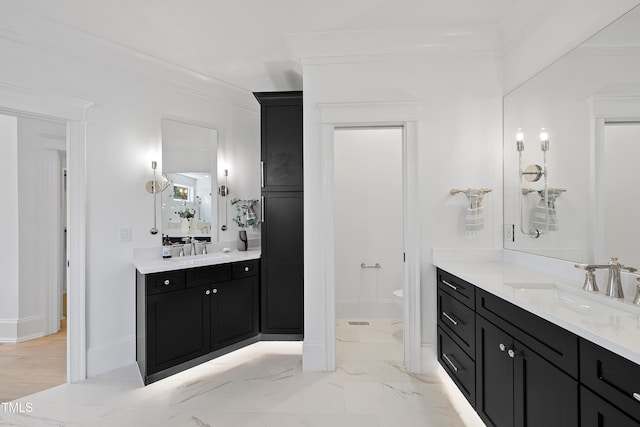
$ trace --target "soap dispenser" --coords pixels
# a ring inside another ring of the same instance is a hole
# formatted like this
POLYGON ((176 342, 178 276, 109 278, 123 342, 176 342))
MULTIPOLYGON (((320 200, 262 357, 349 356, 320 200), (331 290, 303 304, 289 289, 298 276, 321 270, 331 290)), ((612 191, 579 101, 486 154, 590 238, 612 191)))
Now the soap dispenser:
POLYGON ((163 259, 164 258, 171 258, 172 256, 172 243, 170 240, 168 235, 163 235, 162 252, 163 259))

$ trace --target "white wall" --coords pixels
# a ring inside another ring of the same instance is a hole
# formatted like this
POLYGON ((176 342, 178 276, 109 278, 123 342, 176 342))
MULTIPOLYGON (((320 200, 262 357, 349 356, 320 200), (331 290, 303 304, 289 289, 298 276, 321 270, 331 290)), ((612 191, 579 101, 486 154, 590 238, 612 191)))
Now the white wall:
POLYGON ((3 184, 2 199, 4 208, 0 210, 0 234, 7 243, 0 246, 0 268, 3 272, 2 298, 0 298, 0 341, 17 341, 17 321, 19 313, 19 247, 17 246, 19 233, 18 192, 18 151, 17 118, 0 114, 0 168, 3 178, 3 184))
POLYGON ((46 331, 47 297, 59 299, 59 294, 49 295, 50 283, 61 280, 62 261, 58 258, 60 249, 53 251, 49 245, 50 218, 54 218, 54 222, 59 229, 61 222, 61 201, 57 196, 51 202, 53 206, 48 205, 48 196, 53 192, 49 186, 51 181, 55 181, 53 188, 60 189, 61 175, 57 173, 50 177, 47 172, 50 167, 59 170, 60 160, 57 152, 61 141, 63 147, 66 129, 64 124, 49 122, 37 119, 20 117, 18 121, 18 143, 19 237, 15 243, 19 250, 19 298, 18 341, 45 335, 53 331, 46 331), (58 262, 54 267, 50 263, 58 262))
POLYGON ((402 200, 402 147, 403 137, 401 128, 381 128, 377 129, 336 129, 334 140, 335 202, 335 266, 336 318, 402 318, 401 307, 394 307, 392 292, 403 287, 403 223, 402 200), (378 269, 362 269, 361 263, 371 266, 378 263, 382 266, 378 269))
MULTIPOLYGON (((189 122, 206 123, 218 130, 220 143, 224 148, 231 172, 230 181, 238 197, 257 197, 259 193, 259 122, 258 105, 252 95, 149 58, 143 58, 107 44, 90 43, 80 35, 51 23, 24 16, 19 12, 6 8, 0 18, 0 26, 13 30, 12 39, 0 38, 0 50, 12 65, 0 68, 0 84, 14 85, 42 93, 60 94, 90 101, 96 104, 88 111, 86 131, 87 235, 86 323, 87 329, 88 375, 92 376, 131 363, 135 360, 135 317, 134 270, 132 264, 133 247, 160 246, 160 235, 152 236, 149 232, 153 219, 150 195, 143 186, 152 177, 151 160, 161 160, 161 117, 182 118, 189 122), (118 229, 123 226, 132 228, 132 241, 120 243, 118 229)), ((235 240, 234 227, 230 228, 220 239, 235 240)))
POLYGON ((500 30, 504 51, 504 66, 503 71, 504 93, 507 93, 574 48, 635 6, 640 4, 639 0, 618 0, 596 1, 568 0, 549 0, 541 1, 519 0, 501 21, 500 30))
MULTIPOLYGON (((321 158, 320 114, 317 107, 319 103, 340 103, 418 101, 423 103, 418 124, 420 208, 421 228, 422 340, 424 344, 433 344, 435 335, 435 271, 431 258, 432 247, 456 247, 465 248, 502 247, 501 217, 502 185, 501 90, 495 58, 454 58, 450 56, 411 61, 371 61, 347 60, 328 64, 306 63, 304 70, 305 224, 314 224, 317 220, 313 215, 325 201, 320 199, 326 180, 316 159, 321 158), (494 189, 485 200, 486 228, 472 241, 465 234, 461 214, 467 204, 463 195, 451 196, 448 191, 453 187, 463 188, 480 186, 494 189)), ((305 348, 313 351, 322 347, 324 333, 323 308, 313 301, 323 301, 323 289, 315 272, 310 268, 305 276, 305 332, 305 348)), ((320 246, 315 234, 323 231, 307 228, 311 235, 305 234, 305 259, 309 261, 328 255, 327 249, 320 246)), ((321 366, 307 366, 313 369, 325 369, 321 366)))

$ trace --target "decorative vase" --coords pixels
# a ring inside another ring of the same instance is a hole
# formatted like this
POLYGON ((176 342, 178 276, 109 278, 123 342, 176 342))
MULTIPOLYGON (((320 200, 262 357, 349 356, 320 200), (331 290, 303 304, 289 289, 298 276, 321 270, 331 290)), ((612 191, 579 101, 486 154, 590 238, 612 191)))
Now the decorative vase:
POLYGON ((190 232, 190 222, 188 218, 182 218, 181 225, 181 233, 184 235, 188 235, 190 232))
POLYGON ((247 231, 245 230, 241 230, 238 232, 237 247, 238 251, 247 251, 248 249, 248 244, 247 231))

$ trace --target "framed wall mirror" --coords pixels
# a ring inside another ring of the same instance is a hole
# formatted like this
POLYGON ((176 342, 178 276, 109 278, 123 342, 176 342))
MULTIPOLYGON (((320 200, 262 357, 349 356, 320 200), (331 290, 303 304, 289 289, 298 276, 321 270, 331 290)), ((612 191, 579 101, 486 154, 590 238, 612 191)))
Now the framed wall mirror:
POLYGON ((629 12, 525 83, 504 97, 504 228, 513 230, 513 238, 505 239, 504 248, 578 262, 606 263, 611 256, 618 256, 622 264, 640 266, 640 247, 637 243, 639 235, 636 218, 640 217, 640 189, 637 185, 637 155, 640 151, 640 5, 629 12), (534 182, 527 181, 527 172, 536 165, 542 169, 545 178, 534 182), (546 153, 539 135, 543 131, 548 140, 546 153))
POLYGON ((218 202, 216 190, 217 186, 217 165, 218 133, 215 129, 171 119, 162 118, 162 159, 163 171, 173 182, 162 194, 162 233, 167 234, 174 240, 178 241, 186 237, 194 237, 200 240, 218 241, 218 202))

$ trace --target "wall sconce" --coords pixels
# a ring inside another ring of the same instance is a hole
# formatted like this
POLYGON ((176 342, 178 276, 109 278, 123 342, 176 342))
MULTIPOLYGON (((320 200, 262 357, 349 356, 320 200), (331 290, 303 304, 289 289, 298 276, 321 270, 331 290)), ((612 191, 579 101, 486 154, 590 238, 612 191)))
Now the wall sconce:
POLYGON ((158 182, 156 177, 157 161, 152 161, 151 165, 153 172, 153 180, 147 182, 145 187, 148 192, 154 194, 153 203, 153 213, 154 221, 153 226, 150 230, 150 234, 154 235, 158 233, 157 222, 157 193, 161 193, 174 182, 164 173, 162 173, 160 182, 159 180, 158 182))
MULTIPOLYGON (((218 193, 221 197, 225 197, 229 194, 228 181, 228 169, 224 169, 223 173, 224 177, 224 185, 221 185, 218 189, 218 193)), ((227 218, 227 203, 225 199, 224 204, 224 217, 225 221, 224 222, 221 226, 221 230, 226 232, 227 228, 227 224, 226 226, 227 218)))
POLYGON ((549 136, 543 127, 540 133, 540 146, 543 153, 543 166, 536 164, 532 164, 528 166, 523 170, 522 165, 522 153, 524 150, 524 135, 520 128, 516 135, 516 146, 519 156, 519 172, 520 192, 519 196, 520 218, 520 231, 524 234, 536 239, 541 235, 550 231, 550 220, 551 214, 547 202, 543 209, 544 221, 537 220, 536 225, 545 225, 541 228, 531 227, 528 231, 524 231, 523 195, 527 194, 526 190, 523 186, 523 179, 529 182, 536 182, 543 178, 544 184, 544 189, 539 191, 540 195, 543 200, 549 201, 549 192, 547 184, 548 178, 547 153, 549 149, 549 136))

